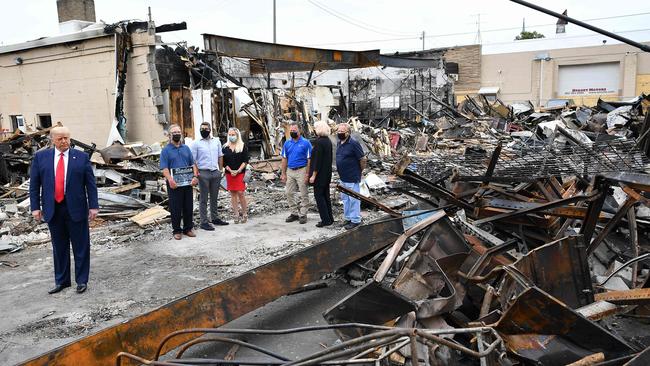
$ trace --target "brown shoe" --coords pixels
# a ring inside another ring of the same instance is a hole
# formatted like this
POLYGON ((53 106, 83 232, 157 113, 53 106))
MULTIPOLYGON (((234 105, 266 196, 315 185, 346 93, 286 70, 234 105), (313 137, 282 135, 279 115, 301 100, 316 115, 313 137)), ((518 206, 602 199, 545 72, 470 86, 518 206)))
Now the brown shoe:
POLYGON ((182 238, 182 235, 178 233, 173 235, 174 239, 179 240, 183 239, 182 238))
POLYGON ((196 235, 192 230, 188 230, 190 231, 185 232, 185 235, 189 237, 196 237, 196 235))

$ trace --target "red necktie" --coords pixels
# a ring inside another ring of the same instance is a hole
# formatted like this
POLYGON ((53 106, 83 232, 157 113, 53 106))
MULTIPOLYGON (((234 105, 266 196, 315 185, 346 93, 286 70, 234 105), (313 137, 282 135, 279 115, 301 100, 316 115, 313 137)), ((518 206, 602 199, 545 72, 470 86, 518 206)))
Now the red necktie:
POLYGON ((60 152, 60 157, 56 167, 55 182, 55 201, 58 203, 62 202, 64 198, 65 171, 64 154, 60 152))

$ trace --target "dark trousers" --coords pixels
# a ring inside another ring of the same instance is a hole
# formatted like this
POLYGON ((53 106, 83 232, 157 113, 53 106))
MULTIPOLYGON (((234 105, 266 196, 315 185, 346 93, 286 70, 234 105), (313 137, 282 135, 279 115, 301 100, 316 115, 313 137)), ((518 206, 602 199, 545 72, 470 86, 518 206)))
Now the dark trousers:
POLYGON ((219 170, 212 171, 208 170, 200 170, 199 179, 199 188, 200 192, 199 209, 201 224, 208 224, 210 221, 207 208, 209 200, 210 206, 210 212, 211 220, 213 221, 218 219, 218 197, 221 180, 221 174, 219 170))
POLYGON ((331 205, 330 190, 329 184, 324 184, 322 185, 313 185, 314 196, 322 223, 325 224, 330 224, 334 222, 331 205))
POLYGON ((89 276, 90 260, 90 240, 88 219, 76 222, 71 220, 65 201, 55 205, 55 211, 53 216, 48 224, 52 240, 55 281, 56 285, 67 285, 71 283, 70 264, 70 247, 72 244, 75 266, 75 280, 77 284, 87 284, 89 276))
POLYGON ((168 184, 168 195, 172 226, 174 234, 181 233, 185 233, 193 229, 193 201, 192 186, 177 187, 176 189, 171 189, 168 184), (183 222, 183 225, 181 229, 181 218, 183 222))

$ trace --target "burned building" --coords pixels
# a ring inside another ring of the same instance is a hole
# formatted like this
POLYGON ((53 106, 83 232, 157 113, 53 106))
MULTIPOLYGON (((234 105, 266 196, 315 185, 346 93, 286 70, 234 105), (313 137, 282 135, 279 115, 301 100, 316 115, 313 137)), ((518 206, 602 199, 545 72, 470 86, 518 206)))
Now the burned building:
POLYGON ((126 21, 113 24, 94 22, 94 2, 85 1, 58 1, 60 34, 22 43, 0 47, 0 113, 0 132, 5 138, 18 131, 23 132, 46 128, 58 122, 70 127, 75 137, 82 141, 100 146, 110 145, 114 140, 153 142, 160 140, 170 119, 163 113, 165 104, 155 63, 156 44, 161 42, 159 33, 185 28, 185 24, 156 26, 152 21, 126 21))

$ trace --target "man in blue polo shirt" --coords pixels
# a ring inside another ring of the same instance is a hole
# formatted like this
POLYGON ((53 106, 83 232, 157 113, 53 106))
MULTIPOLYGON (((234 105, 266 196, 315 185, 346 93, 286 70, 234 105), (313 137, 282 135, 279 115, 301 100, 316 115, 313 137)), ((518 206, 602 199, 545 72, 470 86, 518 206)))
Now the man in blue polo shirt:
MULTIPOLYGON (((358 141, 350 137, 350 126, 345 123, 338 124, 337 133, 339 141, 337 145, 336 156, 336 163, 341 185, 355 192, 360 192, 361 174, 366 165, 366 159, 362 148, 358 141)), ((345 228, 349 230, 359 226, 361 222, 360 205, 359 200, 342 193, 341 198, 343 202, 343 206, 345 222, 345 228)))
POLYGON ((301 136, 299 127, 297 122, 292 122, 289 127, 290 139, 286 141, 281 152, 282 160, 281 171, 282 169, 281 180, 286 183, 285 189, 291 213, 285 221, 288 222, 299 220, 300 224, 304 224, 307 222, 308 198, 308 191, 309 169, 312 147, 310 142, 301 136), (296 199, 295 194, 299 191, 300 195, 300 204, 296 199))
POLYGON ((170 142, 162 149, 160 157, 160 168, 167 182, 167 187, 173 232, 173 235, 176 240, 180 240, 184 234, 190 237, 196 236, 193 230, 193 196, 192 187, 198 183, 198 170, 194 161, 190 148, 182 142, 182 135, 180 125, 172 124, 169 128, 170 142), (194 175, 191 181, 191 185, 182 186, 178 186, 172 174, 172 169, 191 167, 194 175), (183 221, 183 226, 181 229, 181 218, 183 221))

